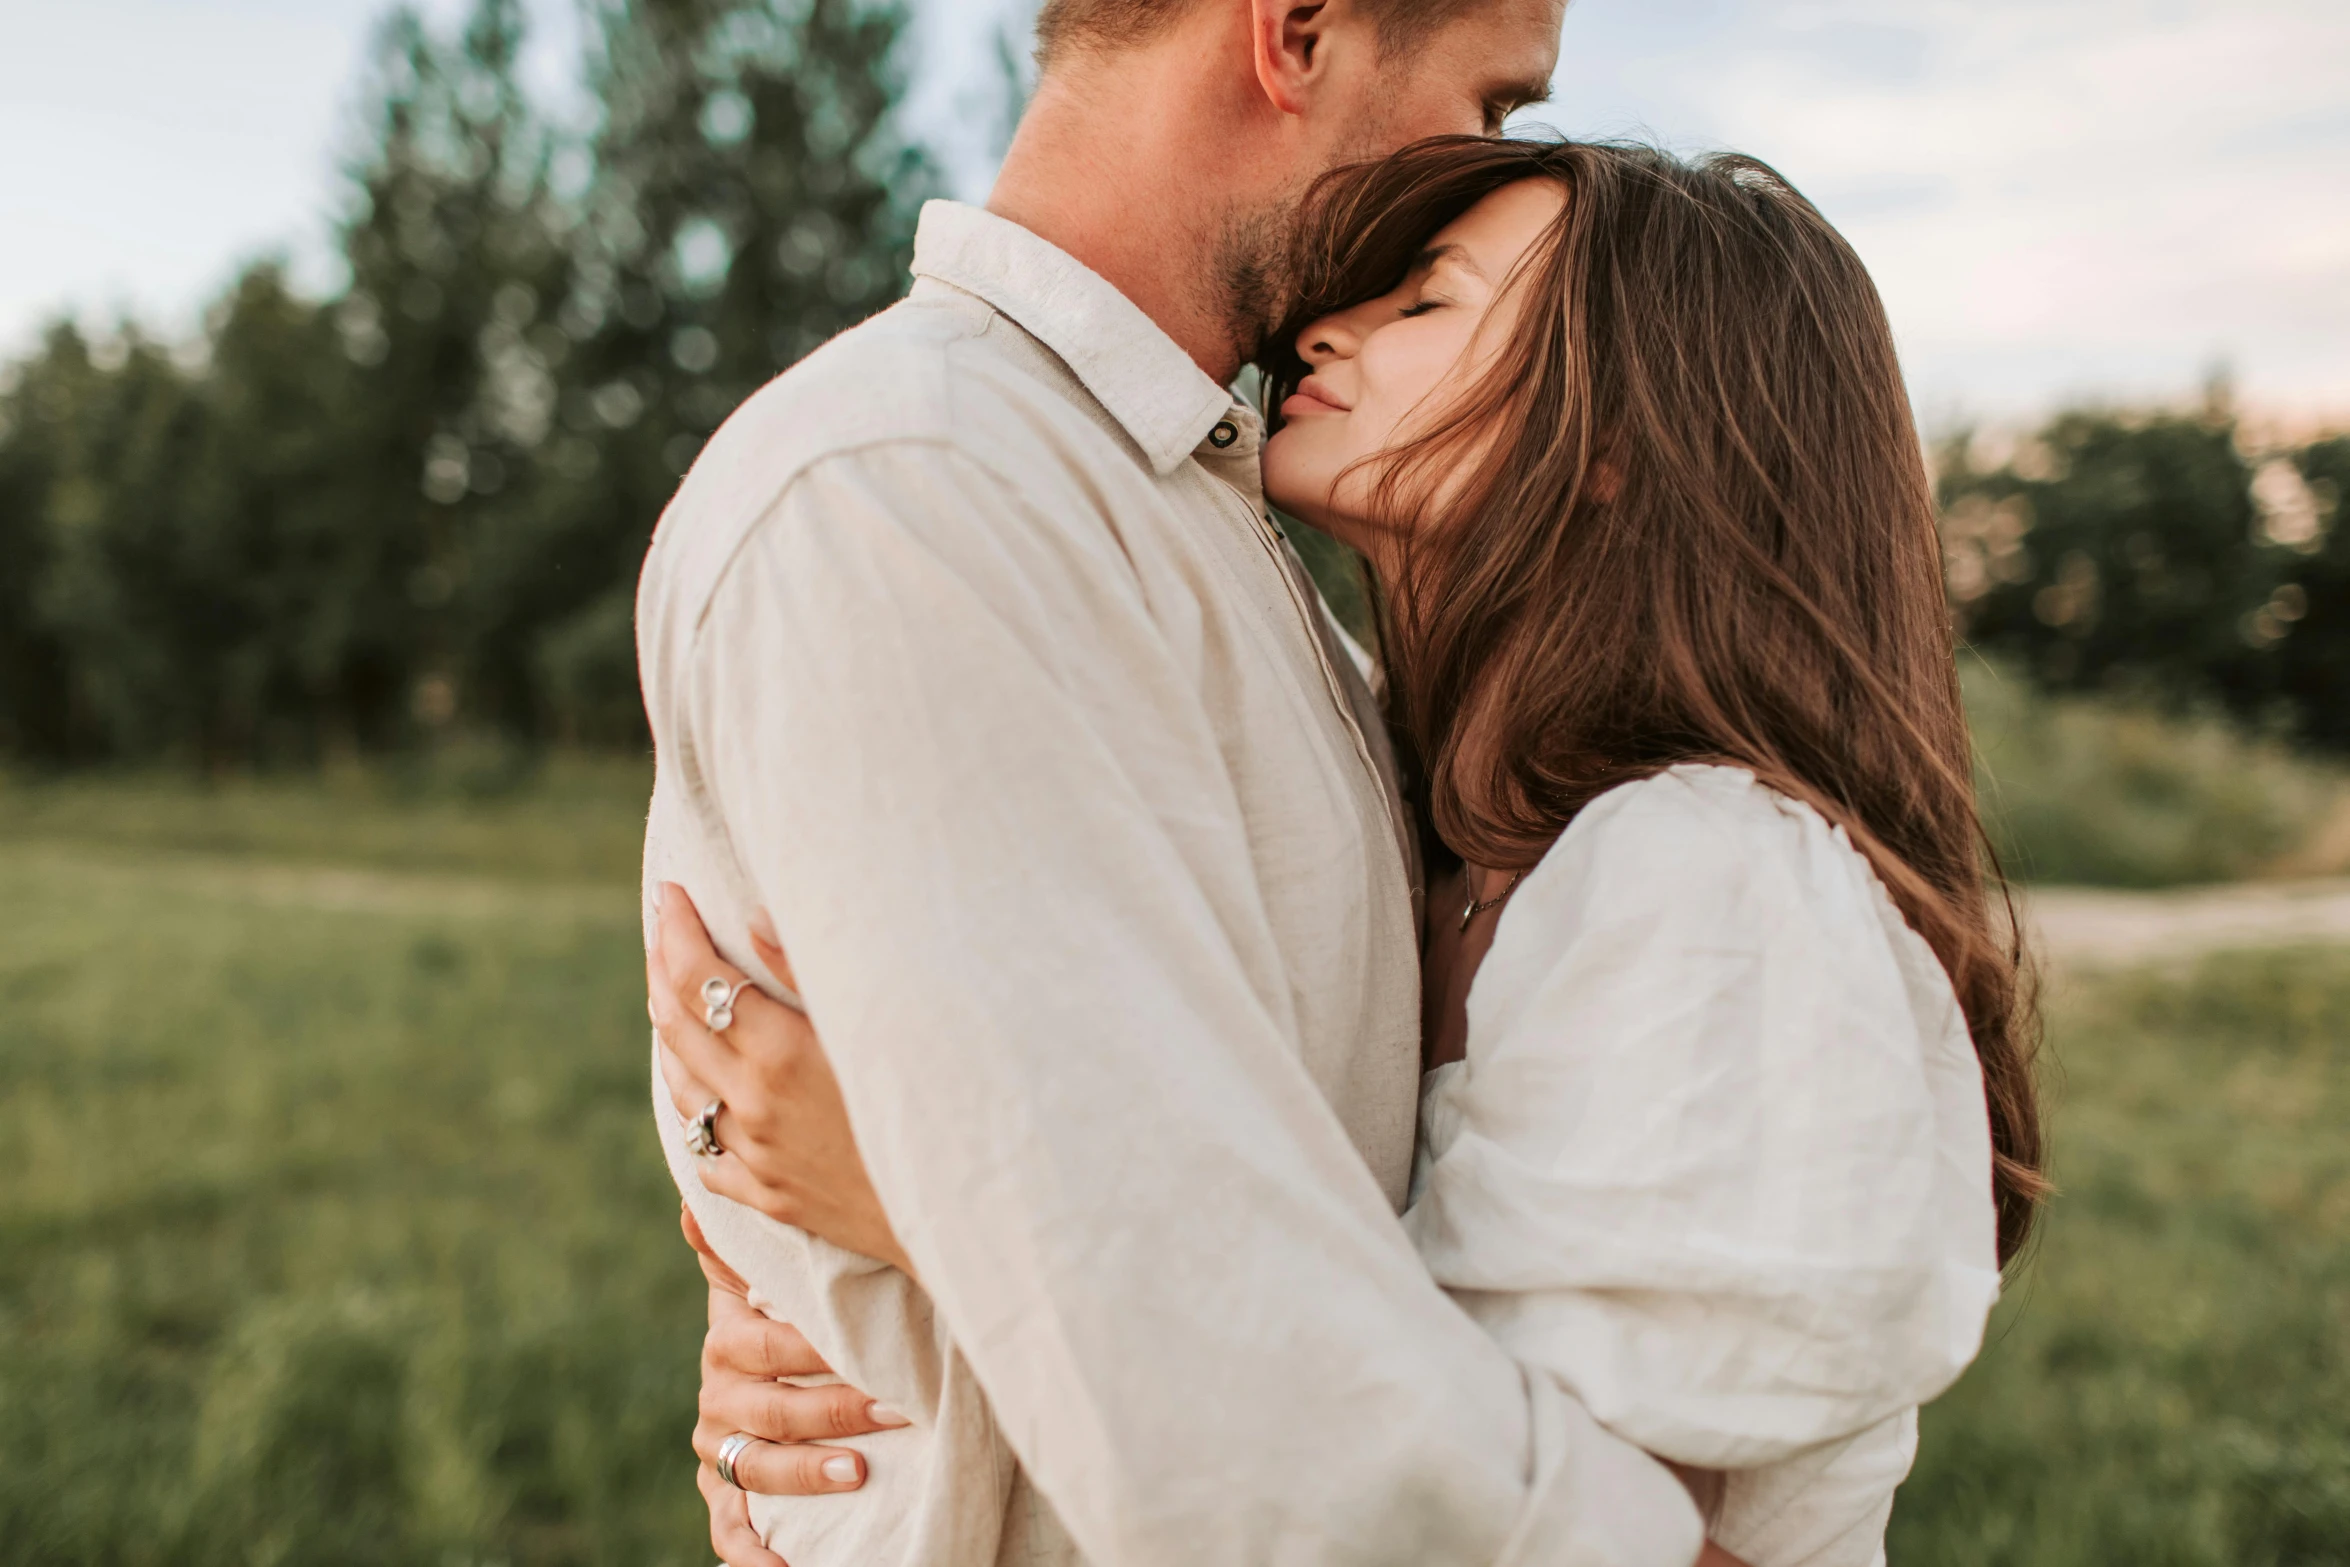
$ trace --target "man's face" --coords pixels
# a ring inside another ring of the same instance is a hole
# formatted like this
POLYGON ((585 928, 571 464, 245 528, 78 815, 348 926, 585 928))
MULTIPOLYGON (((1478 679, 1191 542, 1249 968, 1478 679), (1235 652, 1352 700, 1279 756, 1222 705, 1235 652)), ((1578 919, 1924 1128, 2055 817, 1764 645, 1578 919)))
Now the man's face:
POLYGON ((1382 156, 1413 141, 1441 134, 1496 135, 1511 111, 1546 98, 1557 63, 1566 0, 1481 0, 1448 23, 1398 51, 1356 65, 1336 112, 1356 120, 1350 136, 1346 125, 1334 126, 1340 142, 1353 142, 1354 152, 1331 159, 1332 163, 1382 156))
POLYGON ((1365 20, 1340 54, 1313 116, 1316 122, 1284 187, 1270 203, 1237 203, 1230 211, 1220 245, 1218 287, 1231 309, 1235 340, 1249 358, 1272 328, 1287 317, 1297 294, 1288 254, 1298 205, 1314 180, 1333 167, 1380 157, 1430 135, 1496 135, 1511 111, 1545 98, 1556 66, 1566 0, 1485 0, 1392 54, 1376 47, 1365 20))

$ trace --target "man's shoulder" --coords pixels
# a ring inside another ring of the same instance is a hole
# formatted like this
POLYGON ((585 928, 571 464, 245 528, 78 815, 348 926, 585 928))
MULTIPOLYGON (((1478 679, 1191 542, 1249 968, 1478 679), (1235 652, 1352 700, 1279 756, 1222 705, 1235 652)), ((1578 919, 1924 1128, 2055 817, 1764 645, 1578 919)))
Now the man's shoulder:
MULTIPOLYGON (((956 465, 958 491, 989 476, 1024 493, 1057 494, 1053 475, 1119 459, 1117 440, 1086 407, 1087 394, 1067 368, 1007 319, 969 295, 945 289, 918 293, 825 344, 751 397, 710 438, 660 519, 640 587, 640 614, 666 598, 690 607, 704 602, 740 547, 812 470, 843 462, 865 464, 876 483, 934 485, 930 463, 905 461, 910 452, 956 465)), ((1062 487, 1081 495, 1086 485, 1062 487)))
POLYGON ((860 450, 897 445, 941 445, 989 461, 1015 450, 1040 416, 1053 421, 1081 417, 1074 402, 1083 391, 1035 352, 1025 335, 982 303, 959 294, 909 298, 825 344, 749 398, 714 434, 696 468, 721 468, 731 479, 779 489, 812 465, 860 450))

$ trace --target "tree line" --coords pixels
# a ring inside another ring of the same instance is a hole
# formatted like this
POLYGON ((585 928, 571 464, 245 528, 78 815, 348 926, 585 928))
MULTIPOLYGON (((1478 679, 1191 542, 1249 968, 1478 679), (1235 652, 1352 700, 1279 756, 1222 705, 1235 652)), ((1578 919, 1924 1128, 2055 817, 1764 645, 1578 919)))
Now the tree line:
POLYGON ((631 626, 631 586, 653 521, 707 434, 753 389, 814 346, 898 296, 918 206, 939 184, 930 162, 896 125, 902 9, 872 0, 596 0, 583 81, 594 123, 573 132, 521 85, 522 0, 482 0, 447 34, 405 9, 385 22, 371 55, 364 150, 352 160, 338 243, 347 283, 327 299, 303 298, 277 261, 252 266, 211 306, 197 341, 168 343, 130 323, 102 336, 61 321, 0 382, 0 756, 30 765, 169 760, 213 770, 294 765, 416 747, 448 733, 490 731, 530 743, 641 744, 631 626))
POLYGON ((2350 435, 2284 444, 2253 440, 2221 389, 2194 412, 2065 412, 1994 462, 1968 437, 1946 443, 1940 461, 1945 562, 1958 629, 1974 647, 2055 692, 2118 694, 2138 701, 2224 712, 2249 725, 2315 748, 2350 753, 2350 531, 2335 524, 2350 483, 2350 435))
MULTIPOLYGON (((575 131, 522 88, 522 0, 478 0, 445 35, 403 9, 379 32, 338 241, 346 282, 328 298, 304 298, 275 261, 252 266, 212 306, 194 342, 167 342, 130 323, 101 336, 62 321, 0 379, 0 758, 21 766, 173 761, 217 772, 416 751, 453 735, 497 735, 522 747, 642 745, 631 627, 633 582, 652 523, 708 433, 752 390, 820 342, 898 297, 917 209, 940 179, 897 121, 904 10, 893 0, 593 0, 582 84, 593 122, 575 131)), ((2217 396, 2196 412, 2072 411, 2003 453, 1965 437, 1939 451, 1951 604, 1962 636, 2044 686, 2214 707, 2319 746, 2350 751, 2350 532, 2333 524, 2350 476, 2350 437, 2263 448, 2217 396)))

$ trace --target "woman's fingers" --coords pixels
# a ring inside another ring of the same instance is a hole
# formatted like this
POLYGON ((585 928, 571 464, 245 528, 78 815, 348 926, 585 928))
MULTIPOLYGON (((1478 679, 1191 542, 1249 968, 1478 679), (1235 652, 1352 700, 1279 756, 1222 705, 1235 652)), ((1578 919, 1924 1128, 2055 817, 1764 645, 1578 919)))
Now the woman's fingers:
POLYGON ((671 885, 663 898, 660 938, 646 958, 652 1010, 658 1032, 692 1076, 730 1104, 772 1104, 770 1096, 793 1083, 810 1057, 821 1059, 821 1047, 805 1014, 746 984, 734 996, 731 1020, 723 1031, 710 1030, 701 986, 712 977, 739 986, 744 975, 715 954, 683 890, 671 885))
MULTIPOLYGON (((763 1184, 739 1159, 730 1157, 697 1160, 696 1176, 705 1191, 753 1209, 786 1224, 799 1224, 804 1215, 801 1204, 789 1193, 763 1184)), ((722 1146, 726 1139, 728 1118, 722 1114, 716 1122, 722 1146)))
POLYGON ((720 1097, 710 1086, 692 1072, 670 1046, 665 1032, 658 1057, 660 1069, 673 1107, 681 1120, 689 1124, 710 1101, 720 1097))
POLYGON ((712 1464, 705 1462, 698 1469, 697 1484, 705 1499, 711 1518, 710 1539, 713 1550, 727 1567, 789 1567, 781 1558, 765 1548, 750 1524, 747 1493, 720 1480, 712 1464))
POLYGON ((726 961, 715 949, 692 901, 682 886, 665 883, 658 913, 659 938, 655 948, 668 972, 674 997, 679 1006, 698 1019, 704 1016, 708 1005, 703 988, 715 978, 731 989, 743 984, 749 977, 726 961))
MULTIPOLYGON (((760 1439, 743 1448, 734 1459, 732 1467, 742 1490, 770 1496, 812 1496, 854 1491, 864 1484, 866 1472, 862 1456, 853 1450, 800 1443, 779 1444, 760 1439)), ((697 1424, 692 1445, 707 1465, 714 1464, 719 1449, 736 1431, 705 1420, 697 1424)))
MULTIPOLYGON (((647 954, 647 968, 650 1009, 658 1037, 692 1079, 710 1091, 690 1108, 680 1106, 680 1114, 688 1119, 713 1097, 723 1099, 742 1090, 747 1081, 744 1063, 729 1040, 707 1028, 699 998, 689 1006, 679 1001, 677 984, 665 953, 657 947, 647 954)), ((737 1006, 737 1018, 728 1033, 738 1033, 746 1020, 742 1007, 755 993, 746 991, 737 1006)), ((769 1002, 770 1011, 785 1011, 769 1002)), ((670 1082, 674 1102, 676 1084, 670 1082)))
POLYGON ((741 1377, 716 1377, 705 1381, 699 1400, 702 1424, 722 1437, 737 1430, 776 1443, 821 1442, 899 1428, 911 1422, 852 1387, 838 1383, 812 1387, 741 1377))
POLYGON ((830 1373, 831 1369, 795 1326, 770 1319, 749 1305, 744 1297, 714 1287, 709 1303, 708 1326, 703 1352, 704 1373, 762 1379, 830 1373))

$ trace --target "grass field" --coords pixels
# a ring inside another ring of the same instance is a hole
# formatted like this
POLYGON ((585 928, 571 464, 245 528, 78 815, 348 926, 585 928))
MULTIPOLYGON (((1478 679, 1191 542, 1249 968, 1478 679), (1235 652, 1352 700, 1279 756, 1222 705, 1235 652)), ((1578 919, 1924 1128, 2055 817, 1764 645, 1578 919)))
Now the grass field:
POLYGON ((686 1448, 702 1296, 647 1118, 641 962, 633 883, 581 817, 609 818, 600 840, 626 842, 642 787, 615 779, 598 811, 592 782, 572 801, 454 810, 439 800, 304 799, 298 790, 203 800, 136 788, 7 800, 0 842, 0 1563, 678 1564, 708 1559, 686 1448))
POLYGON ((1987 665, 1972 661, 1964 672, 1985 813, 2010 874, 2022 880, 2143 888, 2221 881, 2274 874, 2350 873, 2350 771, 2259 739, 2216 717, 2188 717, 2108 702, 2049 697, 1987 665))
POLYGON ((1987 1352, 1960 1385, 1926 1413, 1920 1459, 1896 1512, 1890 1558, 1899 1567, 1997 1563, 2014 1567, 2289 1567, 2350 1562, 2350 1089, 2350 950, 2216 956, 2181 972, 2107 976, 2060 984, 2052 1006, 2052 1039, 2062 1070, 2055 1116, 2055 1169, 2063 1188, 2031 1264, 2001 1307, 1987 1352))
MULTIPOLYGON (((636 770, 575 767, 515 797, 363 781, 206 793, 134 783, 0 790, 0 1564, 487 1564, 707 1562, 686 1449, 701 1295, 647 1122, 633 867, 643 778, 636 770)), ((2350 1009, 2350 952, 2221 957, 2186 973, 2073 980, 2054 996, 2055 1043, 2067 1076, 2056 1129, 2064 1197, 1980 1367, 1927 1416, 1923 1456, 1895 1519, 1895 1564, 2311 1564, 2350 1561, 2350 1009)))

